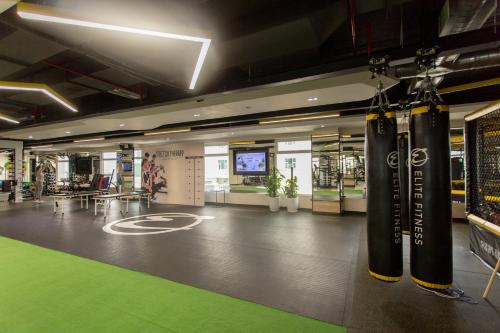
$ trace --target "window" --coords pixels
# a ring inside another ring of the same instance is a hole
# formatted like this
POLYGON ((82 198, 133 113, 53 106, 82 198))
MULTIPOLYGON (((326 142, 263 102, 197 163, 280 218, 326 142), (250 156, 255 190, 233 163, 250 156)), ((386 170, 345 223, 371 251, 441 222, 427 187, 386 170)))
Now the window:
POLYGON ((297 176, 298 190, 298 194, 312 194, 312 181, 311 158, 311 153, 292 153, 288 154, 278 153, 277 156, 277 167, 281 174, 282 173, 285 179, 290 179, 293 169, 293 176, 297 176))
POLYGON ((296 141, 281 141, 277 143, 278 152, 276 160, 278 170, 284 175, 285 179, 289 179, 291 177, 293 169, 293 176, 297 177, 298 189, 298 194, 312 194, 312 183, 311 154, 311 140, 298 140, 296 141))
POLYGON ((141 185, 142 163, 142 150, 134 150, 134 189, 141 189, 141 185))
POLYGON ((288 169, 296 168, 296 158, 285 158, 285 168, 288 169))
POLYGON ((227 170, 228 160, 226 159, 219 159, 218 162, 218 169, 221 170, 227 170))
POLYGON ((111 182, 114 183, 116 178, 117 155, 117 153, 115 152, 103 152, 101 162, 102 160, 102 175, 111 177, 113 175, 111 182))
POLYGON ((228 152, 229 152, 228 145, 206 145, 205 148, 205 191, 212 191, 222 189, 229 189, 229 180, 228 163, 229 159, 228 152))
POLYGON ((227 155, 228 153, 228 145, 209 145, 205 146, 205 155, 227 155))
POLYGON ((69 174, 69 158, 66 156, 60 156, 58 157, 57 166, 57 182, 60 184, 64 183, 61 181, 64 179, 68 179, 70 175, 69 174))
POLYGON ((115 152, 103 152, 102 155, 102 159, 115 159, 115 161, 117 157, 117 153, 115 152))

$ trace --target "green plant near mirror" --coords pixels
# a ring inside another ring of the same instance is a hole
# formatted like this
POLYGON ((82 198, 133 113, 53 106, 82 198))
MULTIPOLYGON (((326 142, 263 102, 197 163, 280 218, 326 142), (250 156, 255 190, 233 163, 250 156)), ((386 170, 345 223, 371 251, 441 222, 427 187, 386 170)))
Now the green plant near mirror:
POLYGON ((265 186, 269 197, 274 198, 278 197, 279 196, 279 192, 281 188, 281 183, 284 177, 283 176, 279 171, 278 169, 274 168, 272 168, 269 173, 265 178, 265 186))
POLYGON ((283 190, 284 193, 287 198, 296 198, 298 195, 298 187, 297 178, 295 175, 293 178, 287 179, 284 187, 283 190))

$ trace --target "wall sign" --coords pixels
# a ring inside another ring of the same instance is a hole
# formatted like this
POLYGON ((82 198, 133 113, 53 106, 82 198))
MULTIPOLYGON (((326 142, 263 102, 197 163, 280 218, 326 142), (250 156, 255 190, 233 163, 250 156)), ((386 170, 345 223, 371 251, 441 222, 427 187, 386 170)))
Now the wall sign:
POLYGON ((155 153, 156 157, 162 159, 179 159, 184 157, 184 150, 182 149, 176 149, 178 150, 174 150, 156 151, 155 153))

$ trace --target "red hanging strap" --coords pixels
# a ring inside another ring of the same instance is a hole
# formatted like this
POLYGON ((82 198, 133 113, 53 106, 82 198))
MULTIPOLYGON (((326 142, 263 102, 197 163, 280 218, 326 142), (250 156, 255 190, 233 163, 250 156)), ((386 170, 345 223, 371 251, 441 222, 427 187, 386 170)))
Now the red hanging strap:
POLYGON ((350 21, 351 25, 351 31, 352 37, 353 47, 356 48, 356 5, 355 0, 349 0, 350 21))

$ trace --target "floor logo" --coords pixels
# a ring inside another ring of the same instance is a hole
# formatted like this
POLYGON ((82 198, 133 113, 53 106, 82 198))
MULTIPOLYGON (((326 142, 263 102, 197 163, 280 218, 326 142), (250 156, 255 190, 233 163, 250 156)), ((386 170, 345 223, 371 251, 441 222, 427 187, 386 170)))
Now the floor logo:
POLYGON ((427 148, 414 148, 411 152, 411 165, 417 167, 419 167, 425 165, 429 159, 427 151, 427 148))
POLYGON ((159 213, 157 214, 152 214, 130 217, 111 222, 107 224, 102 228, 105 232, 116 235, 130 235, 135 236, 168 233, 178 231, 189 230, 191 229, 205 220, 214 219, 212 216, 201 216, 185 213, 159 213))
POLYGON ((398 151, 393 151, 387 155, 387 163, 391 168, 396 169, 398 168, 398 151))

